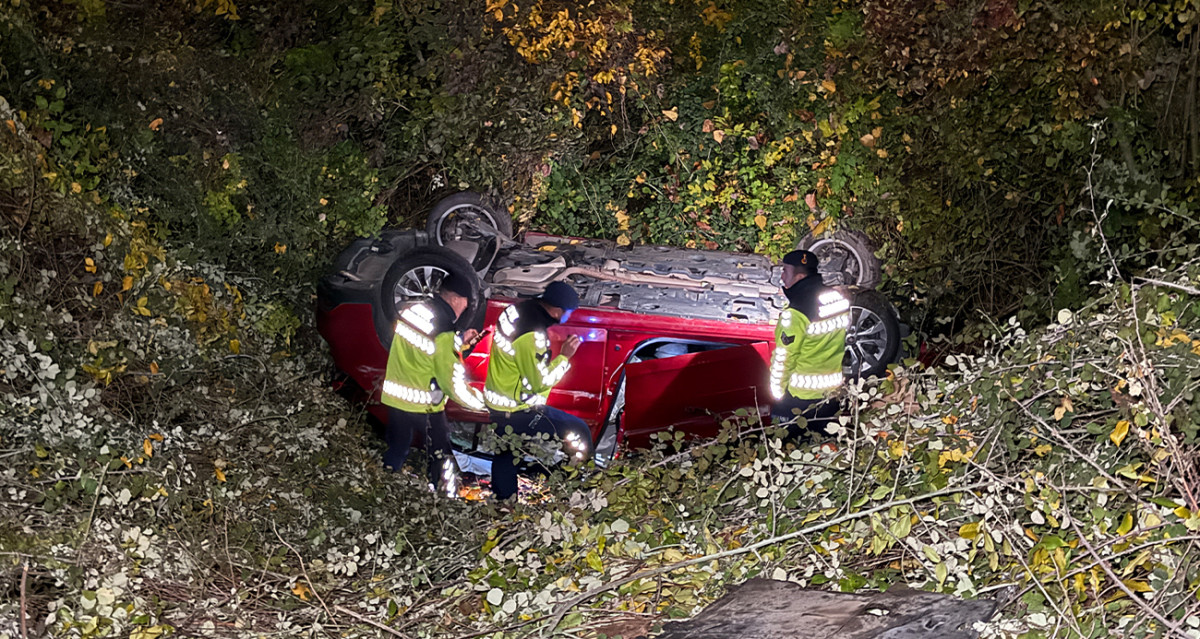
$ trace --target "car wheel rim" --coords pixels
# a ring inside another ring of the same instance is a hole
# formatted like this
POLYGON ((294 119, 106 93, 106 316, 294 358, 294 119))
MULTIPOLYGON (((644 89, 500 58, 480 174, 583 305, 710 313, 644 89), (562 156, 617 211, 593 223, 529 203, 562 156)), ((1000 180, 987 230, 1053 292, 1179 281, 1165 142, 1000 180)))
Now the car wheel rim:
POLYGON ((814 243, 809 250, 816 255, 823 271, 840 274, 842 278, 842 284, 853 285, 859 284, 863 271, 863 265, 862 260, 855 250, 844 244, 833 239, 822 239, 814 243))
POLYGON ((457 240, 470 241, 476 241, 486 238, 485 233, 480 232, 480 226, 485 226, 496 232, 497 223, 494 217, 487 209, 471 204, 461 204, 448 209, 437 221, 435 229, 437 242, 443 246, 448 242, 457 240))
POLYGON ((427 265, 416 267, 405 272, 398 280, 394 289, 394 299, 396 308, 400 309, 407 304, 430 298, 439 290, 443 280, 448 274, 446 270, 435 266, 427 265))
POLYGON ((846 334, 846 360, 844 364, 844 373, 853 377, 861 376, 864 371, 871 370, 883 362, 888 344, 888 333, 887 326, 881 317, 870 309, 855 306, 851 308, 851 322, 846 334))

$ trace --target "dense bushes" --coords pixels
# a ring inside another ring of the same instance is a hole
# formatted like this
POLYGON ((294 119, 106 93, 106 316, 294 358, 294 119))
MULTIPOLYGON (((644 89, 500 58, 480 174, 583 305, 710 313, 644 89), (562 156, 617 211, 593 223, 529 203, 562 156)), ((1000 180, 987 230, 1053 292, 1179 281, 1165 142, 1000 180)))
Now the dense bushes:
POLYGON ((1084 299, 1097 248, 1088 239, 1094 220, 1078 213, 1089 167, 1099 190, 1116 202, 1104 221, 1129 269, 1161 262, 1180 233, 1190 233, 1198 189, 1195 99, 1197 13, 1186 2, 1125 4, 990 1, 981 7, 939 2, 832 1, 787 6, 754 0, 666 3, 651 1, 472 3, 163 3, 151 9, 101 2, 6 6, 0 87, 61 168, 50 180, 58 190, 79 189, 126 210, 144 209, 145 222, 170 242, 258 276, 278 269, 281 282, 309 279, 347 237, 375 232, 384 222, 406 223, 442 192, 466 188, 499 192, 532 226, 637 241, 779 253, 826 217, 866 230, 881 243, 893 286, 913 299, 914 318, 1047 310, 1084 299))
POLYGON ((107 2, 29 4, 9 1, 4 5, 1 90, 45 148, 45 185, 121 211, 164 242, 285 289, 312 278, 347 238, 374 233, 385 223, 408 224, 441 193, 464 188, 494 191, 528 224, 573 234, 778 254, 818 224, 859 226, 879 241, 894 291, 912 301, 904 310, 922 328, 1018 311, 1035 316, 1086 299, 1099 254, 1081 196, 1089 178, 1111 204, 1103 221, 1124 268, 1137 269, 1174 260, 1181 239, 1194 239, 1200 124, 1195 117, 1198 13, 1187 3, 962 3, 828 0, 800 5, 748 0, 676 2, 609 0, 582 5, 554 0, 467 2, 167 2, 150 8, 107 2))

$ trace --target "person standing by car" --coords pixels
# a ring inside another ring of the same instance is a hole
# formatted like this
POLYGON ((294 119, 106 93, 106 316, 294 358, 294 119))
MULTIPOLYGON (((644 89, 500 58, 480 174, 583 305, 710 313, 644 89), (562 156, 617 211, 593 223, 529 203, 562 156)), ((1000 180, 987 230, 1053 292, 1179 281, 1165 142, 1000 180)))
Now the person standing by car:
MULTIPOLYGON (((383 457, 384 466, 398 472, 408 457, 414 431, 423 432, 429 457, 428 477, 435 490, 453 498, 458 494, 459 470, 452 451, 444 408, 448 398, 469 409, 484 410, 483 396, 468 384, 461 356, 464 340, 454 330, 455 322, 470 303, 471 283, 462 276, 449 274, 442 281, 439 293, 400 312, 391 344, 382 391, 382 403, 387 406, 388 418, 385 433, 386 451, 383 457)), ((472 329, 466 336, 468 345, 478 338, 472 329)))
MULTIPOLYGON (((814 253, 796 249, 783 257, 782 287, 790 305, 781 314, 775 328, 775 344, 770 367, 770 387, 774 400, 771 413, 779 423, 795 420, 797 414, 807 419, 809 429, 821 429, 838 412, 839 402, 833 395, 843 382, 842 364, 844 355, 846 330, 850 323, 850 302, 838 292, 824 285, 818 270, 818 259, 814 253)), ((793 424, 788 427, 793 438, 801 435, 801 428, 793 424)))
MULTIPOLYGON (((565 282, 551 282, 540 297, 511 305, 500 315, 493 338, 484 395, 497 435, 503 438, 509 433, 524 437, 533 437, 544 434, 559 438, 568 457, 574 463, 583 463, 591 456, 592 444, 590 430, 582 419, 546 405, 546 399, 552 387, 564 378, 570 366, 569 361, 582 343, 578 336, 571 336, 563 344, 558 357, 552 357, 547 329, 566 320, 579 305, 579 295, 565 282)), ((520 452, 502 440, 501 449, 494 458, 492 469, 492 490, 498 499, 507 499, 517 492, 516 457, 520 452)))

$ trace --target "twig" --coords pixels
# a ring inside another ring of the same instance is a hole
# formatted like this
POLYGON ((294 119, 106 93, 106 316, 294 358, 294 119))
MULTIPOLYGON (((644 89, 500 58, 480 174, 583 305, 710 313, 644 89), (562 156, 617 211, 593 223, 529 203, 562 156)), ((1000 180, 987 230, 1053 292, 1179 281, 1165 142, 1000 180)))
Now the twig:
POLYGON ((1102 559, 1091 543, 1087 539, 1070 514, 1065 512, 1068 521, 1078 537, 1088 551, 1097 561, 1102 569, 1118 588, 1124 592, 1128 598, 1144 611, 1156 619, 1175 634, 1181 637, 1189 637, 1177 625, 1172 623, 1147 604, 1122 581, 1113 571, 1110 565, 1102 559))
POLYGON ((28 639, 27 618, 27 604, 26 595, 27 577, 29 569, 28 561, 22 564, 22 572, 20 584, 20 609, 19 613, 20 625, 20 630, 22 639, 28 639))
POLYGON ((531 624, 544 620, 551 615, 547 614, 518 623, 507 627, 496 629, 491 629, 457 637, 456 639, 473 639, 481 636, 512 631, 531 624))
POLYGON ((90 531, 94 520, 94 516, 98 502, 102 493, 108 472, 108 464, 103 465, 101 478, 97 485, 95 494, 82 537, 76 550, 76 561, 81 556, 84 547, 90 535, 90 531))
POLYGON ((294 553, 300 564, 301 570, 310 590, 318 600, 330 619, 333 619, 333 615, 311 580, 302 557, 299 552, 280 535, 273 519, 269 521, 276 536, 282 544, 294 553))
POLYGON ((554 613, 546 629, 553 631, 570 609, 602 593, 641 579, 671 572, 689 566, 713 561, 750 552, 757 552, 758 549, 806 535, 837 525, 884 511, 899 505, 908 505, 946 495, 970 491, 990 486, 992 482, 983 482, 965 486, 948 488, 905 499, 891 501, 872 508, 844 515, 779 536, 766 539, 743 547, 697 557, 639 572, 594 588, 575 597, 560 605, 558 611, 554 613))
POLYGON ((1138 281, 1143 282, 1150 285, 1174 289, 1193 295, 1200 295, 1200 289, 1183 285, 1173 283, 1144 277, 1135 277, 1134 279, 1138 281))
POLYGON ((395 636, 404 639, 408 639, 408 636, 386 625, 362 616, 340 605, 335 605, 334 609, 341 613, 348 615, 361 622, 387 632, 395 636))

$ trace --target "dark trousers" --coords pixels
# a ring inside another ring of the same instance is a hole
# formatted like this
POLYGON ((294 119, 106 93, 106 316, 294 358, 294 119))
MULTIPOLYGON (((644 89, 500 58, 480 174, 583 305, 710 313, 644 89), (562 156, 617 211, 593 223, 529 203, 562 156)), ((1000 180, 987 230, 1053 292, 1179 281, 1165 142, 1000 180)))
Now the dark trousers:
POLYGON ((388 447, 383 456, 383 464, 397 472, 401 469, 409 454, 414 432, 420 432, 424 436, 425 448, 429 458, 428 473, 429 481, 440 491, 455 497, 457 490, 459 469, 451 445, 447 420, 444 411, 432 413, 415 413, 388 407, 388 421, 384 438, 388 447))
MULTIPOLYGON (((511 427, 512 433, 526 437, 535 437, 544 434, 556 437, 563 442, 563 451, 572 463, 581 463, 591 458, 593 444, 590 431, 582 419, 556 408, 543 406, 532 409, 510 413, 491 410, 491 417, 496 426, 496 434, 503 438, 511 427)), ((494 458, 492 466, 492 491, 498 499, 507 499, 517 492, 516 461, 521 452, 502 442, 494 458)))
POLYGON ((839 412, 840 404, 837 399, 821 399, 809 400, 797 398, 786 393, 784 399, 777 401, 772 407, 772 415, 776 424, 794 422, 787 425, 789 438, 795 440, 807 433, 812 433, 821 436, 827 434, 826 429, 827 424, 833 420, 839 412), (797 422, 796 410, 807 422, 803 428, 797 422))

